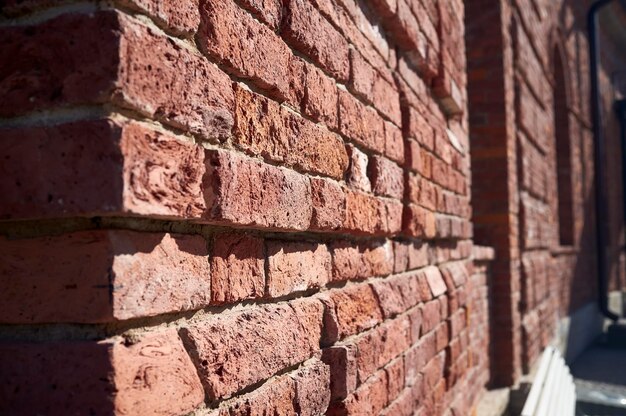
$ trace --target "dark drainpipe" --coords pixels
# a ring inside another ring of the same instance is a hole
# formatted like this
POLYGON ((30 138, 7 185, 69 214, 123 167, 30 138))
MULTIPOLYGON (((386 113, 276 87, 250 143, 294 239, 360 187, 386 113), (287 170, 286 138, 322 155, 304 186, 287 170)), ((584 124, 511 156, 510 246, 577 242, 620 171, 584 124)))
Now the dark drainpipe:
POLYGON ((606 151, 603 130, 601 108, 601 97, 599 91, 598 67, 600 60, 600 54, 597 27, 598 13, 602 8, 615 0, 599 0, 594 3, 589 10, 587 18, 590 54, 591 102, 594 142, 594 176, 596 219, 596 240, 598 275, 598 298, 600 310, 606 317, 614 321, 618 321, 618 316, 608 309, 608 273, 606 252, 607 228, 606 218, 608 214, 606 193, 603 169, 606 151))
MULTIPOLYGON (((620 125, 622 157, 622 183, 623 217, 626 222, 626 99, 622 99, 615 102, 615 107, 620 125)), ((625 304, 624 294, 622 294, 622 304, 625 304)), ((625 311, 624 307, 622 307, 622 311, 625 311)))

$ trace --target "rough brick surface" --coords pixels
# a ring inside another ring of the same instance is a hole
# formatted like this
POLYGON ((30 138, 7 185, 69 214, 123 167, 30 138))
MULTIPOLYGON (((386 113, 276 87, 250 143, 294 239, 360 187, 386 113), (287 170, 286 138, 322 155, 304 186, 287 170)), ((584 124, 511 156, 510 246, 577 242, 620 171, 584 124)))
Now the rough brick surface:
POLYGON ((1 346, 0 368, 4 374, 12 379, 13 386, 21 386, 16 389, 7 383, 2 385, 0 410, 4 413, 38 414, 62 411, 67 414, 101 413, 170 415, 189 412, 202 402, 204 395, 200 381, 191 361, 175 331, 168 330, 160 333, 147 334, 132 344, 127 346, 122 340, 92 341, 74 341, 38 343, 6 343, 1 346), (114 399, 109 395, 115 391, 114 399))
POLYGON ((209 189, 207 205, 212 208, 209 214, 211 218, 241 225, 254 225, 270 228, 280 228, 301 230, 309 228, 312 214, 310 185, 308 178, 294 172, 261 163, 252 159, 244 158, 232 152, 218 151, 207 151, 207 179, 205 184, 209 189))
POLYGON ((0 279, 7 288, 1 295, 5 309, 0 319, 6 323, 87 322, 106 322, 202 308, 208 304, 211 290, 206 240, 199 236, 121 231, 86 231, 58 236, 13 240, 2 238, 0 243, 4 257, 0 271, 0 279), (59 309, 59 302, 65 306, 59 309))
POLYGON ((263 239, 244 234, 224 233, 215 236, 212 243, 211 256, 211 267, 212 301, 218 303, 229 303, 262 297, 265 289, 265 268, 263 239))
POLYGON ((305 321, 288 305, 268 306, 209 318, 206 322, 198 323, 182 330, 181 334, 192 357, 196 357, 196 363, 208 396, 214 399, 227 397, 246 387, 271 376, 280 370, 306 360, 318 349, 321 333, 322 303, 312 302, 309 309, 305 321))
POLYGON ((331 258, 330 253, 325 245, 310 243, 297 243, 281 241, 267 241, 268 266, 267 285, 269 296, 278 297, 295 292, 323 286, 330 281, 331 269, 331 258))
MULTIPOLYGON (((0 414, 318 415, 473 415, 486 385, 512 386, 531 369, 545 346, 553 342, 559 320, 598 299, 595 269, 594 167, 584 9, 571 0, 506 2, 398 0, 118 0, 110 2, 3 1, 0 52, 0 276, 0 351, 0 414)), ((625 287, 622 213, 619 181, 613 181, 609 192, 607 261, 611 291, 625 287)), ((602 33, 601 86, 605 101, 621 94, 612 74, 626 65, 608 33, 602 33)), ((607 148, 618 149, 619 125, 614 112, 605 112, 607 148)), ((620 152, 609 152, 602 165, 607 178, 620 178, 620 152)))

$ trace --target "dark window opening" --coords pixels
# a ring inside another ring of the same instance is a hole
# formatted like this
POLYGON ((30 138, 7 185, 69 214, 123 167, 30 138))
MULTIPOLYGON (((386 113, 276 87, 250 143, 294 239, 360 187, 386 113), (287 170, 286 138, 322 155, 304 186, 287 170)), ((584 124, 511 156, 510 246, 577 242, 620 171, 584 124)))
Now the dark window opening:
POLYGON ((556 164, 557 172, 559 240, 561 245, 568 246, 574 244, 573 200, 572 195, 571 144, 569 130, 569 115, 567 103, 565 75, 559 48, 554 48, 554 122, 556 145, 556 164))

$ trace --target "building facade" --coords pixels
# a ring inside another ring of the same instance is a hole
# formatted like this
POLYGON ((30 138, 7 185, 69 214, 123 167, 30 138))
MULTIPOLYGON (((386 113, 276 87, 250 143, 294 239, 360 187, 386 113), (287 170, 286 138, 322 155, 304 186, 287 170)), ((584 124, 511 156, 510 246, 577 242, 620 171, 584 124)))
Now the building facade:
MULTIPOLYGON (((545 345, 556 344, 573 360, 603 329, 599 302, 594 147, 586 15, 591 3, 541 0, 213 0, 4 1, 0 23, 0 196, 0 414, 232 415, 475 415, 484 392, 492 387, 513 386, 532 369, 545 345)), ((602 126, 608 151, 599 170, 606 177, 607 280, 616 301, 625 283, 621 124, 613 104, 626 92, 618 74, 626 68, 624 9, 616 1, 600 13, 602 126)))

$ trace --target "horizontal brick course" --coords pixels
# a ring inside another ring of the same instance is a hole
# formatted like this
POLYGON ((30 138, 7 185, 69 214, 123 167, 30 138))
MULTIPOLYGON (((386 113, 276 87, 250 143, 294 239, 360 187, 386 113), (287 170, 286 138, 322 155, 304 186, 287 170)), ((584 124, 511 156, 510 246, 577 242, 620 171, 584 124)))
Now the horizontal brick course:
POLYGON ((7 288, 0 296, 5 307, 0 319, 3 323, 94 322, 108 322, 202 308, 209 304, 211 292, 207 242, 199 236, 123 231, 86 231, 56 236, 13 240, 3 237, 0 241, 5 258, 0 267, 0 279, 7 288))
POLYGON ((181 335, 191 356, 195 357, 195 362, 207 395, 212 400, 228 397, 237 392, 253 384, 270 377, 284 368, 292 366, 308 359, 318 350, 322 328, 322 304, 313 300, 306 303, 298 303, 294 308, 286 304, 258 307, 250 310, 215 316, 181 330, 181 335))

